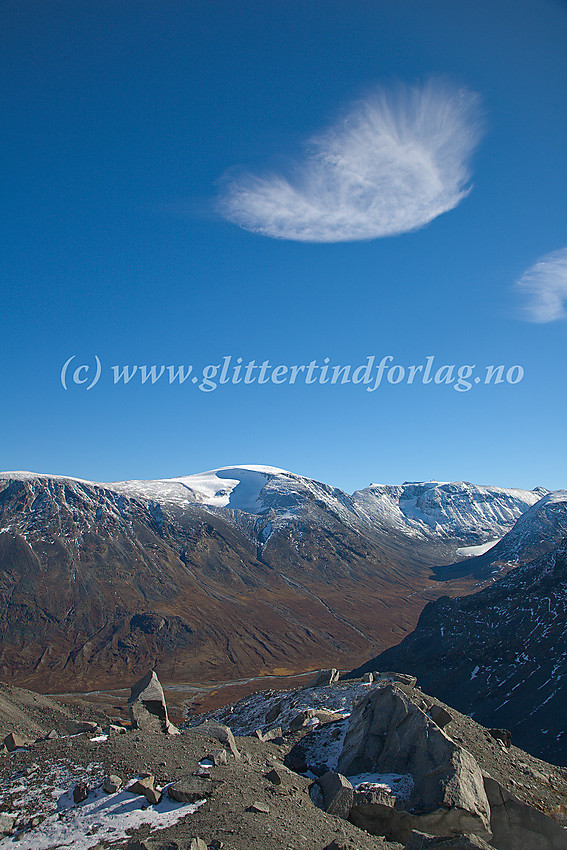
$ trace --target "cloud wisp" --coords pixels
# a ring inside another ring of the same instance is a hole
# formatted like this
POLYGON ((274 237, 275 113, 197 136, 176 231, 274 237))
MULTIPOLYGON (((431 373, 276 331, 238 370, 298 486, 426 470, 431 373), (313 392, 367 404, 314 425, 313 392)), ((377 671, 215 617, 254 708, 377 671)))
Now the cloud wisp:
POLYGON ((378 90, 353 104, 341 120, 306 142, 303 157, 294 163, 289 174, 279 173, 230 172, 224 177, 218 207, 223 216, 244 229, 274 238, 317 243, 356 241, 397 235, 419 229, 440 215, 456 207, 470 190, 469 160, 480 138, 479 97, 474 93, 435 78, 419 86, 400 85, 390 90, 378 90))
POLYGON ((516 292, 522 296, 525 300, 521 315, 524 320, 539 323, 545 323, 567 318, 567 247, 545 255, 526 271, 516 283, 516 292))

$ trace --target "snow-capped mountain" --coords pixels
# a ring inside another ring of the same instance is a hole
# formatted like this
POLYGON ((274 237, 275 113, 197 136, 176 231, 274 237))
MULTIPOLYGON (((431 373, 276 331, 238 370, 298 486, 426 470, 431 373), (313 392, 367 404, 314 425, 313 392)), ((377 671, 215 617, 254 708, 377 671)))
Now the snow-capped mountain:
POLYGON ((315 506, 328 512, 351 526, 410 537, 414 544, 425 543, 446 544, 447 551, 442 554, 442 561, 446 560, 449 550, 456 555, 456 540, 465 548, 495 543, 508 531, 523 512, 536 503, 547 492, 541 488, 531 491, 517 489, 474 485, 467 482, 409 482, 396 486, 373 484, 350 495, 328 485, 282 469, 266 466, 245 465, 234 467, 225 467, 194 475, 163 480, 114 482, 104 486, 133 497, 179 508, 193 503, 217 509, 228 509, 220 513, 238 524, 238 518, 228 513, 238 511, 260 517, 270 513, 271 521, 268 530, 261 530, 264 541, 274 529, 274 521, 280 526, 308 512, 310 507, 315 506))
MULTIPOLYGON (((435 574, 440 578, 454 577, 466 574, 484 578, 507 567, 527 563, 535 558, 552 550, 567 536, 567 491, 559 490, 542 496, 540 500, 520 516, 509 532, 498 542, 484 551, 475 551, 474 546, 469 549, 470 555, 476 555, 467 562, 436 569, 435 574)), ((466 554, 466 550, 460 550, 461 554, 466 554)))
POLYGON ((432 582, 431 566, 453 562, 459 549, 497 539, 540 497, 540 492, 433 482, 389 487, 375 485, 350 495, 329 485, 273 467, 243 465, 172 479, 102 484, 68 477, 19 472, 0 475, 0 676, 26 684, 63 688, 118 684, 124 676, 139 673, 158 660, 170 681, 211 680, 258 674, 276 669, 283 673, 300 671, 307 654, 314 664, 338 663, 346 667, 403 637, 414 625, 425 601, 445 593, 469 592, 474 584, 466 577, 450 583, 432 582))
POLYGON ((416 483, 408 482, 402 485, 373 485, 354 494, 353 498, 359 510, 364 510, 370 517, 378 518, 389 528, 398 529, 415 538, 430 540, 434 538, 445 540, 467 539, 470 546, 482 545, 499 538, 506 533, 527 508, 537 503, 546 492, 542 487, 529 491, 517 489, 474 485, 467 482, 438 482, 416 483))

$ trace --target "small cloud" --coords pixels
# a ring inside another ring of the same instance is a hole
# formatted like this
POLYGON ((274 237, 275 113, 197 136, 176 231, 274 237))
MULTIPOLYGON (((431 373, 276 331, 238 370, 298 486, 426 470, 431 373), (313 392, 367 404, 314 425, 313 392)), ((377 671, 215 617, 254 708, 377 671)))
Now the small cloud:
POLYGON ((374 239, 414 231, 456 206, 470 191, 468 161, 480 137, 479 96, 438 79, 432 79, 420 86, 399 86, 390 90, 378 90, 353 104, 343 119, 306 143, 303 158, 293 164, 289 174, 242 172, 237 176, 231 171, 223 178, 223 189, 218 205, 222 216, 245 229, 270 237, 306 242, 327 243, 374 239))
POLYGON ((552 322, 567 317, 567 248, 562 248, 544 256, 528 269, 516 283, 516 291, 526 299, 521 317, 528 321, 540 323, 552 322))

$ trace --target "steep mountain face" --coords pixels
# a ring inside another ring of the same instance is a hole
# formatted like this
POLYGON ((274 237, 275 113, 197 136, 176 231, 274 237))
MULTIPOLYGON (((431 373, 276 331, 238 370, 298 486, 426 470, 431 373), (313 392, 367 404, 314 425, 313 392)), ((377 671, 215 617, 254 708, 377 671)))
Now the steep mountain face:
POLYGON ((425 606, 415 630, 398 645, 387 650, 349 675, 356 676, 371 670, 398 669, 418 676, 423 687, 488 726, 510 728, 517 744, 539 756, 563 764, 567 764, 567 738, 565 726, 567 695, 564 679, 567 675, 567 540, 554 550, 511 572, 503 579, 478 593, 462 598, 442 598, 425 606))
POLYGON ((476 546, 494 541, 504 535, 527 508, 537 503, 547 491, 540 487, 531 491, 474 485, 467 482, 435 483, 411 483, 395 486, 373 485, 354 494, 353 498, 359 509, 364 509, 369 517, 380 519, 387 528, 400 530, 418 540, 441 540, 453 543, 457 540, 461 542, 461 547, 476 546))
POLYGON ((553 550, 567 534, 567 491, 561 490, 543 495, 541 499, 518 518, 511 530, 495 545, 467 562, 441 567, 434 571, 437 577, 442 579, 468 574, 484 579, 505 567, 528 563, 535 558, 553 550))
POLYGON ((469 591, 473 584, 466 578, 442 585, 431 581, 431 566, 453 560, 457 547, 496 537, 538 498, 540 493, 458 485, 411 485, 419 505, 409 517, 407 486, 379 498, 375 486, 350 496, 330 486, 270 467, 234 467, 179 479, 150 482, 120 482, 108 485, 59 477, 10 472, 0 478, 0 678, 53 691, 115 686, 156 664, 168 681, 220 680, 270 672, 285 674, 302 670, 307 656, 313 664, 338 663, 345 666, 400 639, 413 627, 426 598, 469 591), (485 518, 478 533, 473 531, 479 510, 485 518))

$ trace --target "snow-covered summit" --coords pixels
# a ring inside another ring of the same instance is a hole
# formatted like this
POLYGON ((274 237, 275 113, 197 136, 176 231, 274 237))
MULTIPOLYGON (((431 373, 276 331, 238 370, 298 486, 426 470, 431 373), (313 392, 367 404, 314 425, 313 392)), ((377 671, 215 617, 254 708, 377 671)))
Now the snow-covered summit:
POLYGON ((129 496, 181 504, 189 502, 195 502, 212 507, 226 507, 251 513, 256 513, 264 507, 260 499, 260 494, 269 480, 277 475, 292 476, 292 474, 280 468, 260 465, 238 465, 219 468, 191 475, 168 479, 114 482, 107 485, 111 489, 120 491, 129 496))
POLYGON ((353 494, 353 499, 359 509, 396 530, 421 538, 434 534, 443 537, 471 534, 478 538, 478 543, 492 541, 506 533, 522 513, 537 503, 547 491, 541 488, 531 491, 487 485, 476 485, 469 482, 406 482, 401 485, 382 485, 374 484, 353 494))
POLYGON ((103 488, 116 494, 177 509, 193 505, 221 513, 232 521, 236 511, 253 517, 270 514, 270 527, 263 535, 266 540, 276 527, 294 518, 320 517, 336 518, 356 531, 398 533, 420 541, 457 539, 461 546, 477 546, 489 542, 493 544, 511 529, 516 520, 544 496, 551 498, 542 487, 532 491, 459 482, 406 482, 400 485, 373 484, 350 495, 335 487, 283 469, 266 465, 241 464, 168 479, 119 481, 103 484, 70 477, 21 472, 0 473, 0 478, 42 482, 57 482, 82 487, 103 488))

